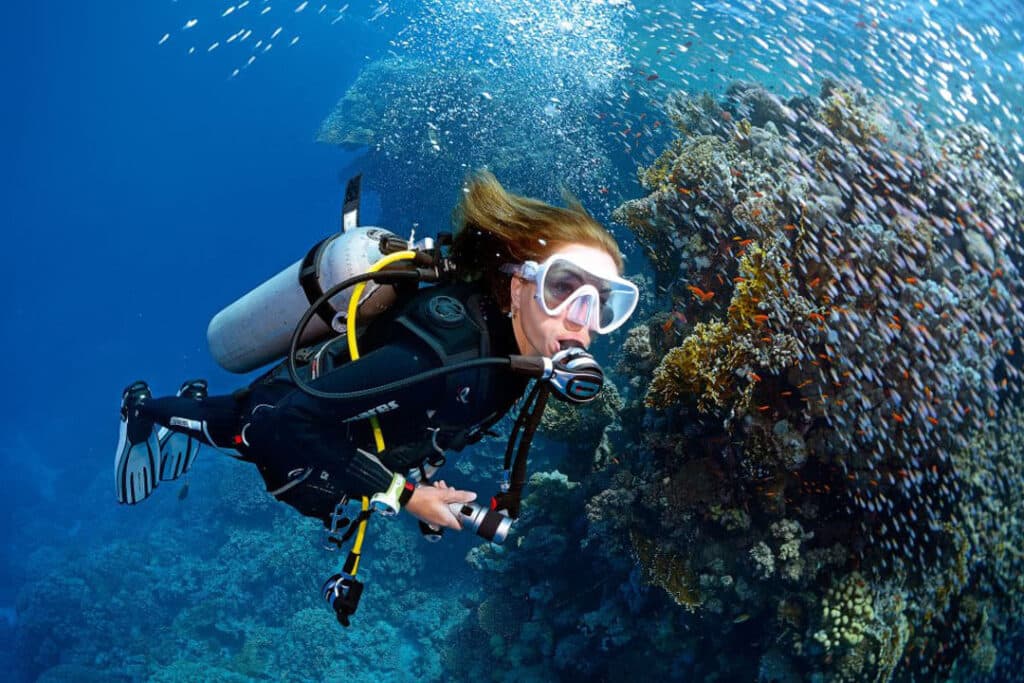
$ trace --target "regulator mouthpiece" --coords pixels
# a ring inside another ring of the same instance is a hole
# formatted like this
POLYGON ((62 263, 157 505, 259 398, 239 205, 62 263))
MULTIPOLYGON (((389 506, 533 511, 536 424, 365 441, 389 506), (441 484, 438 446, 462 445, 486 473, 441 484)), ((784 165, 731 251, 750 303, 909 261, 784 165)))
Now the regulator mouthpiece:
POLYGON ((604 372, 595 359, 579 345, 571 345, 556 353, 550 360, 551 366, 550 375, 546 378, 554 396, 562 401, 577 404, 593 401, 604 386, 604 372))

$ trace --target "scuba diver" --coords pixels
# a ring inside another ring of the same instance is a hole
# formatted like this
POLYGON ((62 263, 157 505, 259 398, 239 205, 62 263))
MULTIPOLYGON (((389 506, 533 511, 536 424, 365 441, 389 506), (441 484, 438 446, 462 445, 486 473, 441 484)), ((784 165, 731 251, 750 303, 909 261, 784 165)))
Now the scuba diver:
MULTIPOLYGON (((148 497, 162 481, 175 480, 190 469, 202 444, 256 465, 271 496, 323 522, 339 547, 360 523, 359 543, 371 510, 388 515, 404 510, 419 520, 425 535, 470 526, 487 539, 501 541, 518 512, 525 476, 525 455, 548 394, 582 404, 600 392, 604 373, 586 350, 595 334, 607 334, 623 325, 638 305, 638 287, 620 276, 623 258, 613 237, 572 197, 564 208, 507 192, 493 175, 483 170, 470 179, 456 213, 456 232, 447 245, 408 250, 409 243, 380 228, 355 227, 359 188, 346 192, 345 232, 314 247, 304 259, 235 302, 212 320, 208 333, 212 353, 226 369, 245 372, 288 356, 248 386, 228 395, 209 396, 205 380, 186 380, 175 396, 155 399, 145 381, 127 386, 122 395, 120 440, 115 458, 115 487, 120 503, 136 504, 148 497), (459 451, 484 437, 518 402, 522 405, 506 450, 505 479, 489 506, 475 505, 476 493, 453 488, 434 476, 447 451, 459 451), (342 505, 362 499, 362 510, 354 521, 343 517, 342 505), (324 277, 326 261, 344 262, 339 275, 324 277), (536 380, 527 400, 522 401, 531 379, 536 380), (367 273, 367 263, 381 260, 367 273)), ((362 587, 354 578, 358 557, 324 586, 324 594, 346 627, 362 587)))

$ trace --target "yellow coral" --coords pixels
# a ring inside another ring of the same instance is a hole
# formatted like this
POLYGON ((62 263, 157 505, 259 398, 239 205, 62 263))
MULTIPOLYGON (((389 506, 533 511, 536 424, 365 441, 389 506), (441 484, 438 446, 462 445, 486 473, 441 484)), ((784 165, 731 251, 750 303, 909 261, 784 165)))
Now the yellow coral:
POLYGON ((676 160, 682 151, 682 139, 676 138, 662 154, 648 167, 640 171, 639 178, 644 188, 654 191, 667 189, 674 190, 673 168, 676 160))
POLYGON ((858 146, 863 146, 882 134, 876 119, 876 114, 869 109, 867 105, 858 103, 853 93, 848 89, 836 88, 826 99, 821 109, 820 118, 830 130, 838 136, 847 140, 858 146))
POLYGON ((763 341, 768 315, 761 311, 760 304, 771 299, 786 298, 792 290, 791 275, 771 253, 776 244, 766 248, 752 242, 739 262, 739 273, 725 321, 699 322, 681 344, 668 352, 655 372, 646 400, 647 406, 663 408, 678 402, 685 395, 695 395, 702 411, 714 406, 723 407, 739 393, 737 407, 746 408, 753 396, 753 383, 748 381, 739 388, 737 370, 758 364, 753 349, 772 343, 763 341))
POLYGON ((697 323, 692 333, 681 344, 668 352, 655 372, 646 400, 648 405, 661 408, 678 402, 683 394, 696 394, 702 402, 708 401, 717 402, 730 391, 731 377, 719 371, 720 360, 726 355, 729 338, 729 329, 721 322, 697 323))
POLYGON ((862 642, 869 627, 875 619, 874 603, 874 595, 866 580, 859 572, 854 572, 834 583, 826 595, 822 604, 822 614, 823 628, 815 633, 814 638, 821 643, 827 651, 843 646, 857 646, 862 642))
POLYGON ((703 603, 697 576, 686 560, 658 546, 656 542, 633 530, 630 535, 639 562, 643 569, 646 581, 662 588, 670 595, 677 604, 691 611, 695 611, 703 603))
POLYGON ((701 186, 718 178, 722 168, 731 166, 738 152, 736 144, 711 135, 700 135, 686 140, 679 138, 674 139, 666 150, 648 167, 640 170, 639 179, 645 188, 652 191, 668 191, 673 193, 680 191, 678 186, 682 184, 684 193, 699 190, 701 186))
POLYGON ((759 308, 759 304, 774 296, 786 297, 791 289, 789 271, 775 266, 768 257, 769 251, 774 245, 764 249, 755 242, 750 245, 739 263, 739 274, 742 279, 737 282, 728 311, 729 322, 733 332, 749 332, 768 320, 759 308))

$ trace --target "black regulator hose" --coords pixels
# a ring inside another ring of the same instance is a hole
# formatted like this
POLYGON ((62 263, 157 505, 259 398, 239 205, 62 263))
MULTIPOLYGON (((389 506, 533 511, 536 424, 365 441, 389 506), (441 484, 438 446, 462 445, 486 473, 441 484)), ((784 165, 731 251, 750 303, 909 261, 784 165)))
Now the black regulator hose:
POLYGON ((511 367, 514 371, 539 378, 545 373, 545 358, 521 356, 481 358, 431 370, 383 385, 349 392, 327 392, 316 389, 299 377, 296 364, 296 356, 302 334, 320 307, 331 298, 346 289, 362 282, 371 280, 382 283, 432 279, 434 272, 427 270, 403 271, 402 270, 364 273, 345 280, 326 291, 311 305, 300 319, 292 335, 287 361, 288 376, 299 390, 314 397, 333 400, 357 400, 403 388, 450 373, 479 367, 494 366, 511 367))

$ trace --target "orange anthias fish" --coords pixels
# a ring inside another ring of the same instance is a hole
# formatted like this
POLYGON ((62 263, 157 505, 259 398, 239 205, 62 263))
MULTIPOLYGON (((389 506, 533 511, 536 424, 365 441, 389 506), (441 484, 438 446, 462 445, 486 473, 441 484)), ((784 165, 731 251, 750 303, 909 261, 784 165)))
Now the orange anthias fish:
POLYGON ((688 323, 686 316, 680 311, 673 310, 671 311, 667 320, 662 325, 663 331, 667 333, 671 330, 676 322, 684 325, 688 323))
POLYGON ((698 299, 703 303, 706 303, 715 297, 715 293, 710 291, 706 292, 699 288, 693 285, 687 285, 687 289, 698 299))

